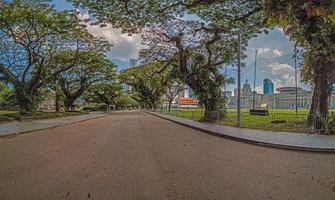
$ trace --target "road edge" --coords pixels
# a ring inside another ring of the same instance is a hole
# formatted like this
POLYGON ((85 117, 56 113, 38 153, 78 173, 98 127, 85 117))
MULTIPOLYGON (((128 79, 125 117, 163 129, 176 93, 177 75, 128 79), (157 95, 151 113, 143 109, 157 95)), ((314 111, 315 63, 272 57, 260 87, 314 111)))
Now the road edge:
POLYGON ((242 138, 235 136, 227 135, 210 130, 198 127, 193 126, 189 124, 184 123, 180 121, 176 120, 166 117, 164 117, 164 114, 147 111, 142 110, 144 112, 160 118, 179 124, 190 128, 204 132, 208 134, 220 137, 237 141, 245 143, 251 144, 268 147, 298 151, 310 152, 325 153, 335 153, 335 147, 333 148, 317 148, 307 147, 297 146, 287 145, 277 144, 260 141, 250 139, 242 138))

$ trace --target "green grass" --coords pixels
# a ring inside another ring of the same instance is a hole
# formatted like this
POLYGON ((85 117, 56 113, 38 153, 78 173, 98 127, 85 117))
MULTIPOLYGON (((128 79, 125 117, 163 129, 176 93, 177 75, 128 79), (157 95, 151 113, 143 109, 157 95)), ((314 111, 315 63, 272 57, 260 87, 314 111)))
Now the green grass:
POLYGON ((0 110, 0 118, 1 116, 6 117, 13 118, 16 120, 20 120, 25 118, 28 119, 34 119, 32 120, 41 119, 46 119, 64 117, 69 116, 73 116, 82 114, 84 113, 76 111, 74 112, 58 112, 60 113, 52 112, 44 112, 40 111, 34 112, 30 112, 23 114, 21 114, 17 111, 8 111, 0 110))
MULTIPOLYGON (((298 110, 298 114, 296 114, 295 110, 289 110, 279 109, 269 110, 269 116, 264 116, 250 115, 248 109, 241 109, 241 128, 247 128, 265 130, 279 131, 292 132, 308 132, 306 124, 309 110, 298 110), (285 120, 287 123, 278 124, 270 123, 275 120, 285 120)), ((169 114, 175 116, 187 118, 195 120, 199 120, 203 115, 204 110, 200 109, 185 109, 181 110, 172 110, 169 114)), ((218 123, 225 125, 233 126, 237 126, 236 117, 236 109, 228 109, 227 114, 224 119, 221 119, 218 123)))

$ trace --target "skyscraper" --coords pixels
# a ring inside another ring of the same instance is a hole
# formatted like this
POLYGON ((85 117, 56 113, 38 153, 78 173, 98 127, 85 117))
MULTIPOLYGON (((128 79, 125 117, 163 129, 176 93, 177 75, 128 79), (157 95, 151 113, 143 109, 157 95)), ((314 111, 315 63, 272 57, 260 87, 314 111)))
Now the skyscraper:
POLYGON ((273 82, 269 79, 264 79, 263 84, 263 92, 265 95, 268 94, 273 94, 274 92, 274 86, 273 82))

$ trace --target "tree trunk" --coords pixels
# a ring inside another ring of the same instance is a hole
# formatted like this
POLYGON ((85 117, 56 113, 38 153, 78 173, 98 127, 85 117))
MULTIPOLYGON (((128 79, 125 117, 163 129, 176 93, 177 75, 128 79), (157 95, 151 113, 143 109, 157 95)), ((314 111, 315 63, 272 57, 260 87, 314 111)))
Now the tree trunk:
POLYGON ((75 100, 69 98, 65 98, 67 99, 64 101, 65 109, 65 111, 70 112, 68 111, 73 111, 74 109, 74 102, 75 100))
POLYGON ((309 113, 308 122, 309 126, 311 126, 318 130, 320 130, 322 125, 320 117, 324 117, 328 115, 329 111, 329 102, 332 92, 332 88, 333 82, 331 79, 327 78, 329 74, 328 73, 327 71, 322 71, 322 73, 320 73, 316 74, 313 80, 314 86, 311 108, 309 113))
POLYGON ((60 102, 61 98, 60 100, 60 95, 58 91, 56 89, 55 96, 55 112, 60 112, 60 102))
POLYGON ((172 111, 171 110, 171 107, 173 100, 174 99, 168 101, 168 112, 172 111))
POLYGON ((29 94, 26 90, 24 86, 20 86, 15 88, 15 95, 17 102, 19 106, 20 112, 30 112, 34 110, 35 108, 35 106, 33 100, 33 96, 29 94))

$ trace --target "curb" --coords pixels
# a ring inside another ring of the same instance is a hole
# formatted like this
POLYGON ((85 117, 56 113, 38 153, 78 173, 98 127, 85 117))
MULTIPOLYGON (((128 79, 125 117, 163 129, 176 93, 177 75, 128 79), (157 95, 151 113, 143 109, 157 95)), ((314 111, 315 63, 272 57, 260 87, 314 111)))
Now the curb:
POLYGON ((221 133, 206 129, 198 127, 193 126, 189 124, 184 123, 180 121, 176 120, 163 116, 163 114, 158 114, 153 112, 143 111, 144 112, 163 119, 191 128, 197 130, 216 136, 241 142, 262 146, 275 148, 282 149, 298 151, 310 152, 327 153, 335 153, 335 147, 333 148, 316 148, 310 147, 296 146, 290 145, 278 144, 260 141, 249 139, 239 137, 235 136, 227 135, 221 133))
POLYGON ((79 120, 80 121, 68 122, 63 124, 55 125, 43 128, 39 128, 32 130, 17 132, 4 135, 0 135, 0 139, 15 137, 20 135, 29 133, 37 131, 46 130, 51 129, 68 125, 78 123, 87 121, 101 118, 109 116, 109 114, 106 114, 106 115, 94 117, 94 118, 79 120))

